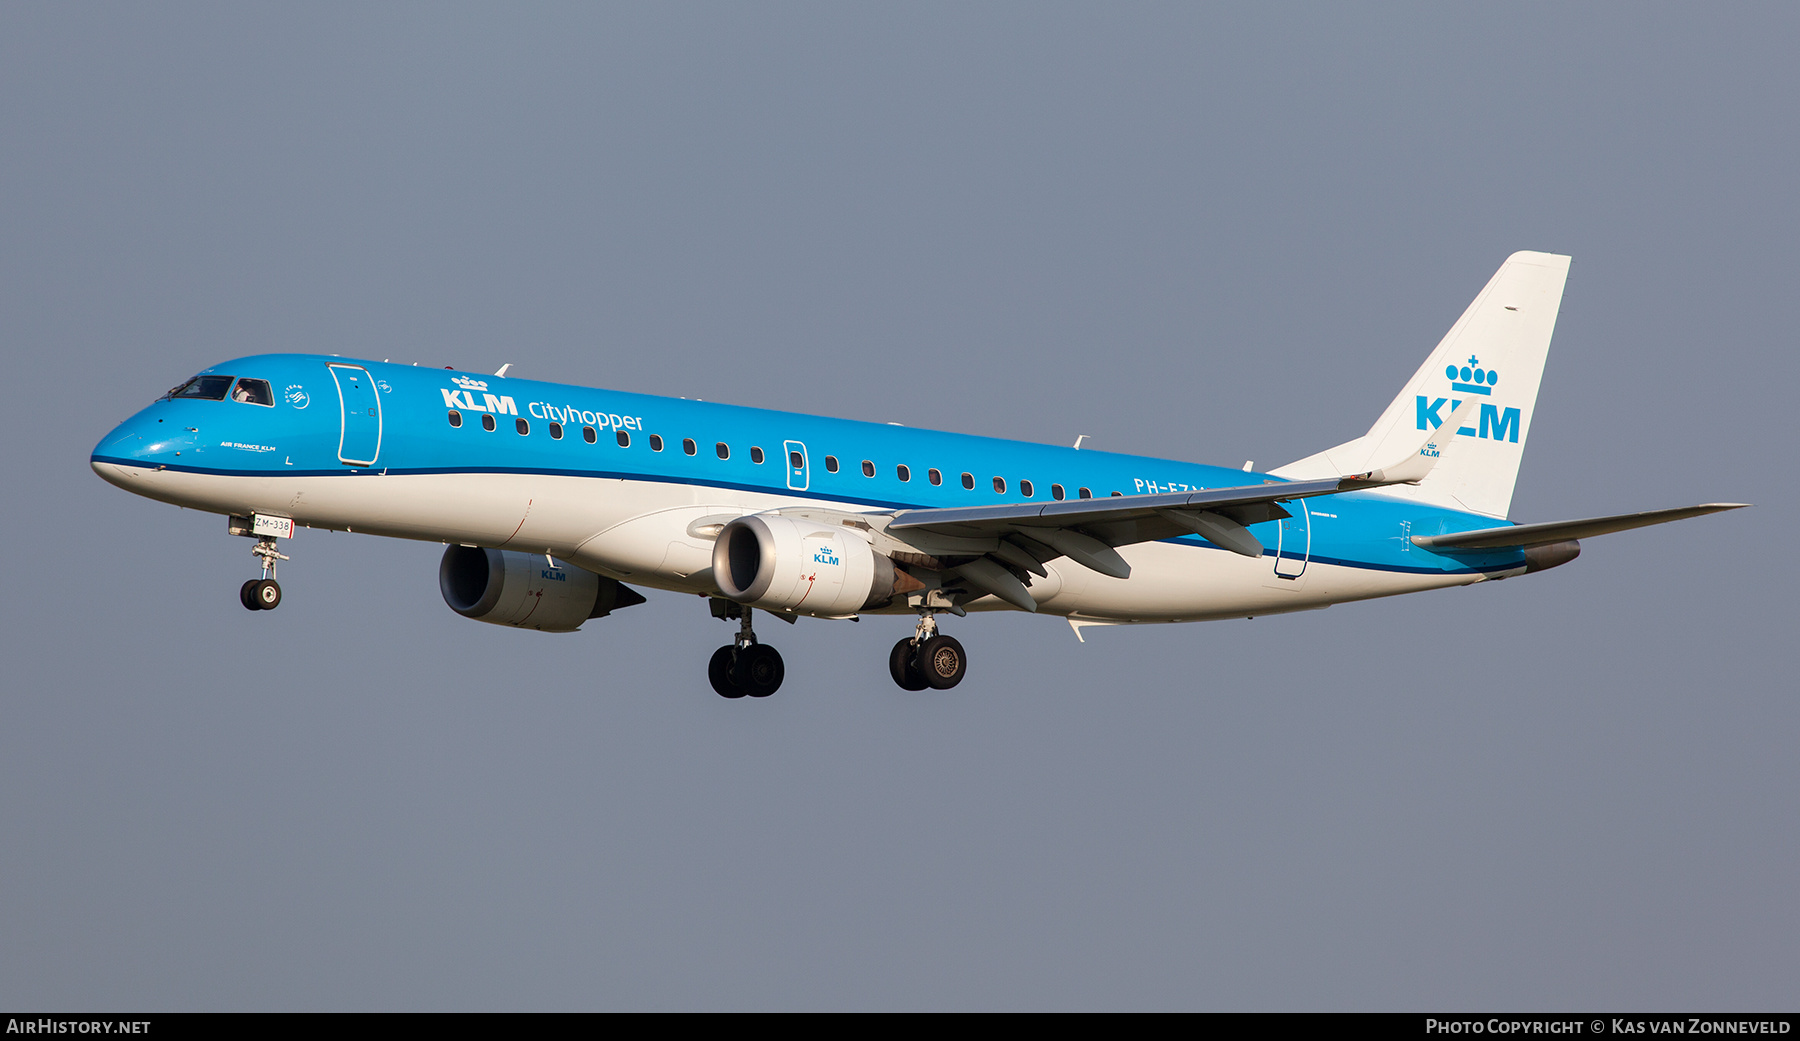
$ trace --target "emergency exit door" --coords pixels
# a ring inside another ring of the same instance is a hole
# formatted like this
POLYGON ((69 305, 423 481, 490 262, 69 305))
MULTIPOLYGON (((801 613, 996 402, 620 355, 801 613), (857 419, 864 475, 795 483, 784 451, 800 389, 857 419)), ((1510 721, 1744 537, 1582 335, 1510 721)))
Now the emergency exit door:
POLYGON ((785 441, 784 446, 787 465, 787 486, 790 490, 806 491, 809 485, 807 453, 805 444, 797 441, 785 441))
POLYGON ((1304 499, 1281 504, 1291 515, 1279 520, 1277 552, 1274 567, 1274 574, 1280 578, 1292 580, 1300 578, 1305 572, 1310 553, 1310 512, 1304 499))

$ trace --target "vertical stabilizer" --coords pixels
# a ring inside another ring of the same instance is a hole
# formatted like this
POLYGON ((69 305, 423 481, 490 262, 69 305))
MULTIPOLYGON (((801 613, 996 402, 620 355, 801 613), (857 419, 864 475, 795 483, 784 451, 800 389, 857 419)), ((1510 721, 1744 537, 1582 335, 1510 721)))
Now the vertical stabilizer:
POLYGON ((1384 490, 1388 494, 1504 518, 1508 511, 1570 263, 1568 256, 1521 251, 1509 257, 1365 436, 1272 471, 1277 476, 1306 480, 1356 473, 1405 454, 1426 431, 1438 428, 1460 403, 1474 399, 1473 425, 1463 426, 1432 472, 1416 486, 1394 486, 1384 490))

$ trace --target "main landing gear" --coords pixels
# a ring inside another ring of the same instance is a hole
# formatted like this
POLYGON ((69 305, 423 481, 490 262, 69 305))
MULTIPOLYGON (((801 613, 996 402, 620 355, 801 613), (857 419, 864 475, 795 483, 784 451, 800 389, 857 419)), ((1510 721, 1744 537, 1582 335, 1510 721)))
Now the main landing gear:
POLYGON ((942 690, 953 688, 963 679, 966 669, 966 654, 960 642, 949 636, 938 633, 934 613, 923 612, 914 637, 903 639, 894 645, 889 656, 890 673, 897 685, 906 690, 915 691, 931 688, 942 690))
POLYGON ((714 616, 725 618, 739 618, 740 629, 733 642, 716 650, 709 661, 708 677, 714 690, 723 697, 734 699, 746 696, 760 698, 774 694, 783 681, 785 670, 781 656, 772 646, 758 643, 752 628, 751 608, 718 599, 713 599, 714 616))
MULTIPOLYGON (((727 600, 713 597, 711 604, 714 617, 738 620, 740 629, 732 643, 715 650, 708 664, 708 678, 714 690, 724 698, 767 697, 779 688, 786 672, 781 656, 772 646, 759 643, 752 627, 752 609, 727 600)), ((938 632, 934 610, 922 611, 914 636, 896 642, 889 655, 889 671, 897 685, 912 692, 928 689, 948 690, 960 683, 966 673, 966 652, 958 640, 938 632)))
POLYGON ((252 551, 262 566, 263 578, 247 580, 240 588, 240 600, 244 607, 250 610, 273 610, 281 604, 282 592, 276 577, 276 561, 290 559, 277 550, 275 536, 261 536, 252 551))

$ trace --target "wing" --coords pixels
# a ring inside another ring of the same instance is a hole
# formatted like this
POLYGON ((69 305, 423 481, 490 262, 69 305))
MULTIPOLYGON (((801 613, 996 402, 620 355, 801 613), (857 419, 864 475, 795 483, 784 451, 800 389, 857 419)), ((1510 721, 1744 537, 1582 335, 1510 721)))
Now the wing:
POLYGON ((1675 521, 1744 507, 1750 504, 1712 503, 1688 507, 1595 518, 1508 526, 1433 536, 1414 536, 1411 540, 1415 545, 1436 551, 1473 551, 1512 547, 1527 547, 1572 540, 1675 521))
POLYGON ((1114 579, 1130 577, 1130 567, 1116 547, 1195 533, 1225 549, 1250 557, 1262 557, 1263 546, 1247 529, 1249 525, 1290 516, 1280 503, 1418 481, 1428 474, 1447 445, 1473 413, 1473 400, 1464 402, 1417 450, 1390 467, 1331 479, 1304 481, 1268 481, 1262 484, 1195 491, 1051 502, 899 511, 881 524, 886 536, 921 546, 941 545, 943 557, 932 559, 953 580, 1032 612, 1038 608, 1029 591, 1027 574, 1046 575, 1043 564, 1061 556, 1114 579))

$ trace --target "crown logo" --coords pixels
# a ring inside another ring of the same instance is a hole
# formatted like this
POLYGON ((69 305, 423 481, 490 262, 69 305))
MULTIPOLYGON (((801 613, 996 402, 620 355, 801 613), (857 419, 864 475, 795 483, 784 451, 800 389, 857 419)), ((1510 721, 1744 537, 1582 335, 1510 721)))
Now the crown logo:
POLYGON ((478 391, 486 391, 488 387, 487 382, 464 376, 452 377, 452 382, 467 390, 478 391))
POLYGON ((1476 356, 1471 355, 1464 366, 1448 365, 1445 370, 1446 377, 1451 381, 1451 390, 1490 396, 1492 386, 1498 383, 1498 374, 1496 370, 1484 370, 1476 356))

